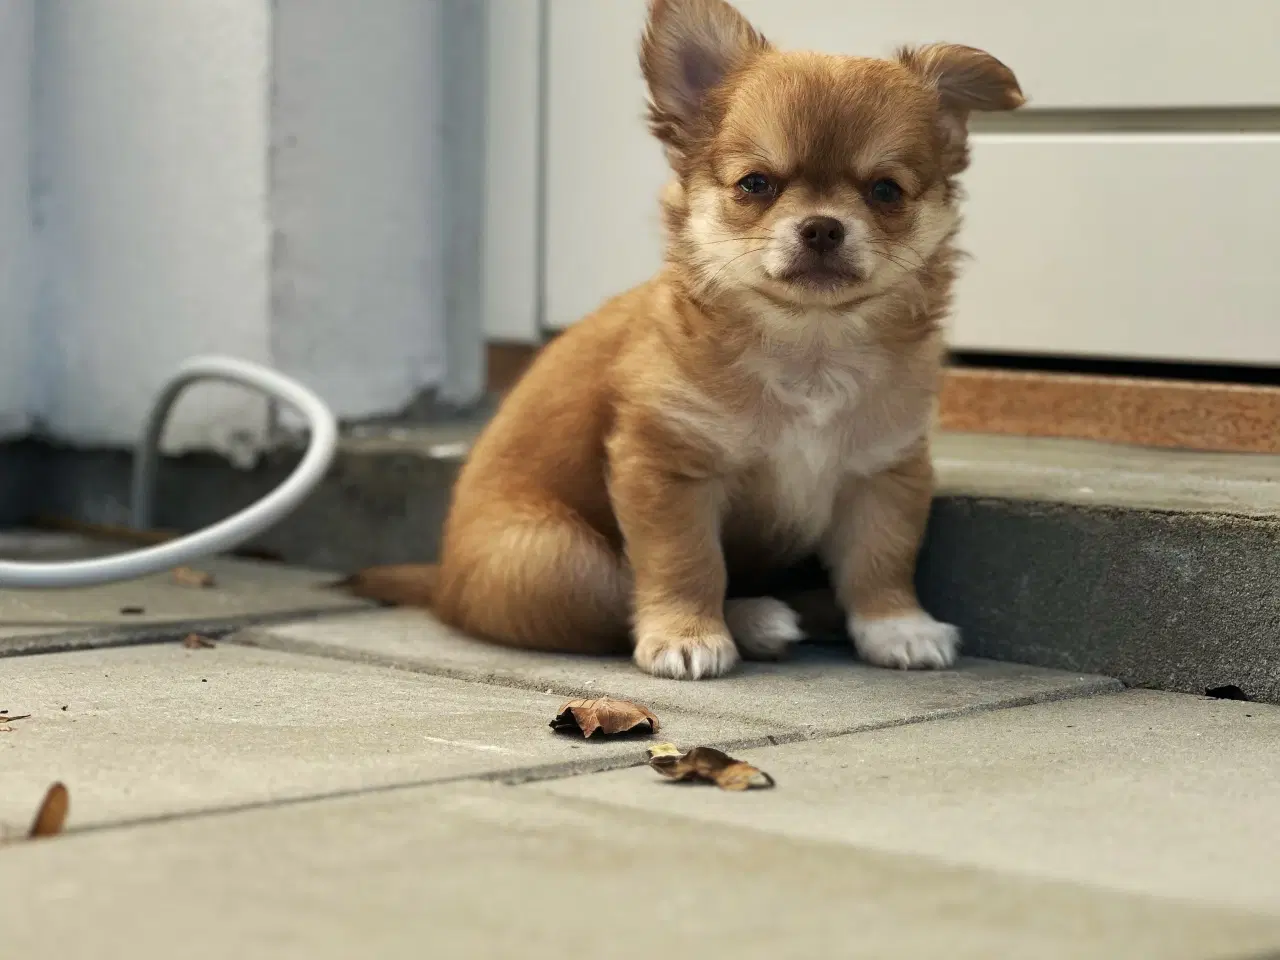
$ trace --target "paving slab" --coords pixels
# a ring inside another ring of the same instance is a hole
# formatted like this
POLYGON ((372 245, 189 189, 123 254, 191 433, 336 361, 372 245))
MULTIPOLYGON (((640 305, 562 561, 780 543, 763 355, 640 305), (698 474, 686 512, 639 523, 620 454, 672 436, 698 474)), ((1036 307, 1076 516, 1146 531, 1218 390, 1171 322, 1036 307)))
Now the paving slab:
MULTIPOLYGON (((213 649, 186 650, 175 643, 44 655, 0 661, 0 707, 11 716, 31 714, 0 732, 0 822, 25 826, 50 782, 64 780, 72 795, 72 825, 117 822, 339 792, 486 775, 520 778, 637 762, 645 756, 643 740, 586 741, 550 731, 548 724, 563 700, 552 695, 331 660, 221 644, 213 649)), ((766 732, 756 725, 667 710, 661 734, 708 741, 763 740, 766 732)))
POLYGON ((524 788, 676 814, 716 825, 730 823, 787 835, 938 859, 1027 876, 1093 884, 1106 888, 1280 913, 1280 707, 1144 691, 1119 694, 1044 704, 741 754, 776 777, 778 788, 740 796, 668 783, 643 768, 524 788))
MULTIPOLYGON (((192 631, 224 631, 235 626, 282 617, 295 617, 328 611, 348 611, 365 608, 367 604, 326 587, 335 580, 333 574, 264 562, 214 557, 193 565, 215 577, 214 587, 202 588, 180 585, 168 572, 128 582, 85 588, 53 590, 0 590, 0 656, 78 649, 170 638, 192 631)), ((65 534, 0 533, 0 556, 34 563, 103 555, 123 548, 117 545, 65 534)))
POLYGON ((670 681, 643 674, 627 659, 552 655, 513 650, 480 641, 447 627, 428 614, 412 610, 385 610, 251 628, 236 635, 238 642, 388 664, 460 678, 574 695, 600 693, 641 700, 651 706, 767 724, 780 739, 795 739, 918 721, 959 713, 1119 689, 1116 680, 988 661, 966 660, 955 670, 907 673, 870 667, 855 661, 851 646, 802 645, 790 662, 779 664, 743 664, 729 677, 697 682, 670 681))
POLYGON ((227 957, 335 960, 353 957, 563 960, 585 954, 628 960, 670 955, 725 960, 808 957, 986 960, 999 957, 1072 958, 1116 957, 1200 960, 1252 956, 1280 946, 1280 918, 937 863, 927 858, 830 844, 494 785, 463 783, 84 834, 8 847, 2 854, 7 882, 0 908, 6 955, 21 957, 223 960, 227 957))

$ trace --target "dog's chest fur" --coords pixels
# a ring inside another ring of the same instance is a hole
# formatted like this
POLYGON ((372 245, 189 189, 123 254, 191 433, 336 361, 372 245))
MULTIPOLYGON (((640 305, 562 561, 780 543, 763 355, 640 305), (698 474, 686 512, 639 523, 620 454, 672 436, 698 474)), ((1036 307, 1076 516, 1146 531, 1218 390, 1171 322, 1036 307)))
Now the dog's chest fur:
POLYGON ((928 393, 917 385, 898 382, 889 363, 867 356, 792 367, 783 363, 755 363, 753 372, 763 386, 761 413, 737 496, 730 495, 731 525, 749 533, 753 526, 768 540, 806 550, 816 545, 830 524, 838 490, 849 478, 874 474, 894 464, 926 432, 931 405, 928 393))

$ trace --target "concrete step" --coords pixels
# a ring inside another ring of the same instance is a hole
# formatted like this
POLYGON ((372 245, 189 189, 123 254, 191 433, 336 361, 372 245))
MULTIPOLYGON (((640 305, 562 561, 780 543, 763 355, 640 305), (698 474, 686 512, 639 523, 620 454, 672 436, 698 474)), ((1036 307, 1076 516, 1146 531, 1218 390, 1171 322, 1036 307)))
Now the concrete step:
MULTIPOLYGON (((1131 686, 1200 693, 1207 688, 1235 684, 1253 698, 1280 701, 1280 457, 1202 454, 1136 449, 1083 442, 952 435, 939 436, 936 451, 940 488, 919 575, 922 594, 931 610, 965 628, 966 652, 978 656, 1118 677, 1131 686)), ((306 506, 257 544, 294 563, 329 569, 350 569, 371 563, 419 560, 434 557, 450 487, 477 423, 462 423, 430 428, 365 430, 347 437, 331 476, 306 506)), ((211 458, 187 457, 167 462, 160 477, 158 519, 162 525, 188 529, 210 522, 260 496, 292 467, 296 455, 283 451, 244 473, 211 458)), ((109 524, 125 522, 129 460, 125 454, 52 451, 43 510, 109 524)))

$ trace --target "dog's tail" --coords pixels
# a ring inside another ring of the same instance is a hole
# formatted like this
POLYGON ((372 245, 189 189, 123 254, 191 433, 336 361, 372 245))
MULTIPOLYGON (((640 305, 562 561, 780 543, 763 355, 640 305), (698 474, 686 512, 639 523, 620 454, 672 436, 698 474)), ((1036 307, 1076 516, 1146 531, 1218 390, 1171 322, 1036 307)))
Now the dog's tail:
POLYGON ((404 564, 372 567, 360 571, 333 585, 358 597, 391 606, 431 607, 434 599, 439 578, 439 567, 435 565, 417 564, 404 564))

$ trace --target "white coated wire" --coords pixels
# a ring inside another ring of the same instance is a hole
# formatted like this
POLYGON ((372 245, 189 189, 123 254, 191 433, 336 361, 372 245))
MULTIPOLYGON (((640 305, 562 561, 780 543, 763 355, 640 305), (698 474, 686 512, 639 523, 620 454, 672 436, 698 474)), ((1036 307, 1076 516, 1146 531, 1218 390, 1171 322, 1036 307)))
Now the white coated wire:
POLYGON ((159 545, 105 557, 58 563, 27 563, 0 560, 0 588, 73 588, 128 580, 161 572, 211 554, 227 552, 279 522, 294 510, 323 479, 337 450, 338 430, 335 415, 315 393, 293 380, 261 365, 232 357, 207 356, 188 359, 169 380, 153 406, 135 454, 132 495, 133 527, 149 529, 160 438, 171 408, 184 390, 194 383, 209 380, 227 381, 255 389, 297 409, 309 423, 310 439, 305 454, 295 470, 273 492, 235 514, 201 530, 159 545))

